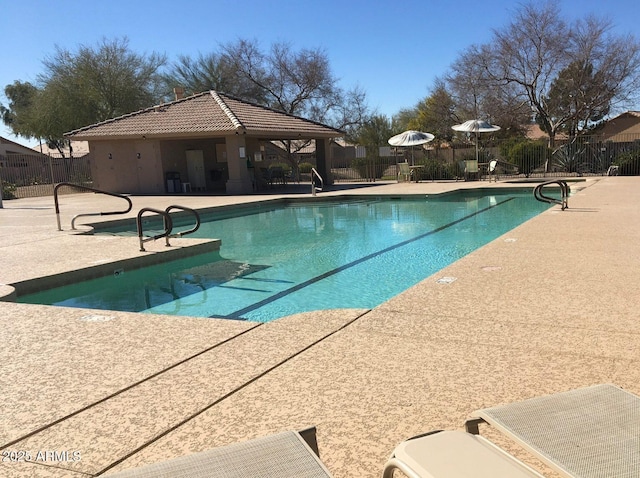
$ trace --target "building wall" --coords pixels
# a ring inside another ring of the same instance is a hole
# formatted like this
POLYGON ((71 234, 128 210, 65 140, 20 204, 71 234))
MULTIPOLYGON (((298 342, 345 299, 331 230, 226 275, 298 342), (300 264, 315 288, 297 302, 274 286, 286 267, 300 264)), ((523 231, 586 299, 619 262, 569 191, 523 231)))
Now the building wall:
POLYGON ((159 143, 158 141, 138 140, 125 140, 121 141, 90 141, 90 149, 92 156, 91 169, 95 187, 105 191, 129 194, 162 194, 165 190, 159 143))
POLYGON ((91 170, 95 187, 102 190, 126 194, 163 194, 182 191, 182 183, 196 182, 189 179, 186 157, 186 150, 203 150, 205 191, 224 191, 226 182, 229 176, 228 163, 217 156, 225 150, 223 139, 186 140, 142 140, 92 141, 90 145, 92 164, 91 170), (179 186, 168 189, 168 172, 172 179, 177 173, 179 186))

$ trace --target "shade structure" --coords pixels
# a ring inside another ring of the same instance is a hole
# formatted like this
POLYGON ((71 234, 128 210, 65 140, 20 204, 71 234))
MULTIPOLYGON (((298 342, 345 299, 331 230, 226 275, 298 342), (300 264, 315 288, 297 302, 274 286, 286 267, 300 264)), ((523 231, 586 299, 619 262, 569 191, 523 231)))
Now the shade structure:
POLYGON ((479 133, 488 132, 492 132, 497 131, 501 129, 499 126, 493 125, 484 120, 475 119, 473 120, 469 120, 461 124, 455 125, 451 127, 455 131, 471 133, 475 133, 476 139, 476 162, 479 158, 478 141, 478 137, 479 133))
POLYGON ((452 129, 456 131, 473 133, 492 132, 502 129, 498 126, 492 125, 485 120, 469 120, 461 124, 452 126, 452 129))
MULTIPOLYGON (((409 130, 392 137, 388 140, 388 143, 393 146, 400 147, 412 147, 417 145, 421 145, 431 141, 434 139, 434 135, 429 133, 412 130, 409 130)), ((412 150, 412 166, 413 164, 413 148, 412 150)))
POLYGON ((434 139, 434 135, 427 133, 413 130, 409 130, 394 136, 388 140, 388 143, 393 146, 412 146, 424 144, 433 140, 434 139))

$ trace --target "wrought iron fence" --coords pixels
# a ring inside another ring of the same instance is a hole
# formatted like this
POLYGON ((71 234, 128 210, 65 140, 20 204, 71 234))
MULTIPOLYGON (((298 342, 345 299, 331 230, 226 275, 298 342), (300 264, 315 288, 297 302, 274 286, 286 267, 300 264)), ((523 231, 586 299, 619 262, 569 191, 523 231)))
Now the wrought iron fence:
POLYGON ((78 157, 64 157, 60 155, 32 154, 9 154, 5 156, 0 155, 0 181, 4 199, 20 198, 44 196, 53 194, 54 185, 61 182, 69 182, 90 187, 92 183, 90 164, 90 154, 78 157))
POLYGON ((600 136, 583 136, 571 140, 557 139, 553 148, 548 147, 546 140, 532 141, 517 140, 481 141, 477 152, 474 144, 460 143, 438 148, 426 145, 429 149, 416 148, 412 151, 399 151, 393 156, 341 159, 331 170, 335 182, 356 181, 397 180, 397 163, 406 161, 415 166, 412 180, 454 180, 464 178, 465 160, 478 160, 478 177, 489 175, 489 166, 494 160, 497 167, 495 171, 500 178, 532 178, 607 175, 640 175, 640 135, 617 135, 606 139, 600 136))
MULTIPOLYGON (((465 178, 465 160, 478 160, 478 177, 482 178, 489 173, 489 166, 493 160, 497 165, 496 172, 499 178, 533 178, 602 175, 640 175, 640 135, 619 135, 614 137, 586 136, 571 140, 558 140, 553 150, 547 147, 546 141, 528 141, 518 140, 486 141, 480 140, 478 151, 473 143, 460 143, 439 147, 422 148, 390 150, 386 147, 387 156, 350 157, 346 155, 334 157, 331 173, 334 182, 356 182, 393 181, 398 179, 398 162, 407 162, 414 166, 411 180, 456 180, 465 178)), ((4 199, 52 195, 54 184, 61 182, 69 182, 91 187, 92 181, 89 155, 70 157, 40 154, 30 155, 16 154, 0 155, 0 182, 4 199)), ((296 181, 307 180, 308 172, 300 168, 296 181)))

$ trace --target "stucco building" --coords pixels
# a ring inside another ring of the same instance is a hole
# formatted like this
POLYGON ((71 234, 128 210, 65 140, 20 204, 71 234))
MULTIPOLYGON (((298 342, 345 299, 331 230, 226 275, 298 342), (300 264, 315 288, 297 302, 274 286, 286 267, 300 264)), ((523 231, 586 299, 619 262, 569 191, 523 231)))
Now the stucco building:
POLYGON ((331 139, 344 135, 342 131, 322 124, 280 112, 214 91, 208 91, 78 129, 66 134, 66 139, 88 142, 91 156, 91 168, 94 187, 114 192, 137 194, 155 194, 178 192, 189 189, 196 191, 225 191, 231 194, 251 193, 256 187, 254 172, 263 164, 267 143, 278 140, 309 140, 315 143, 317 170, 328 182, 331 165, 331 139))

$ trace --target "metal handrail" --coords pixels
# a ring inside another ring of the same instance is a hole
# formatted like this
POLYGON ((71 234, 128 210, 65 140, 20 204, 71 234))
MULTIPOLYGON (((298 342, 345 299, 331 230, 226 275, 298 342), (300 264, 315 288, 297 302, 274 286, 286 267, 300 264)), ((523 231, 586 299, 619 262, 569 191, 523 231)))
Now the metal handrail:
POLYGON ((320 175, 315 168, 311 168, 311 191, 313 196, 316 196, 316 189, 323 190, 324 184, 323 179, 320 175), (316 181, 315 178, 318 178, 320 182, 320 186, 319 187, 316 185, 316 181))
POLYGON ((199 228, 201 223, 199 214, 196 210, 189 208, 177 205, 171 205, 165 209, 165 212, 170 213, 171 210, 176 209, 184 211, 193 213, 196 219, 196 223, 193 228, 170 235, 169 237, 179 237, 196 232, 199 228))
POLYGON ((169 239, 173 226, 172 219, 167 211, 155 209, 150 207, 146 207, 141 209, 138 213, 136 220, 137 227, 140 244, 140 251, 143 252, 145 251, 143 244, 146 242, 164 237, 166 238, 166 246, 169 246, 169 239), (163 233, 145 238, 143 238, 142 217, 145 212, 152 212, 163 216, 163 224, 165 229, 163 233))
POLYGON ((109 192, 85 186, 67 182, 62 182, 55 185, 54 190, 54 198, 55 208, 58 230, 62 232, 60 217, 60 212, 58 196, 58 189, 63 186, 68 186, 83 190, 90 191, 96 193, 103 194, 124 199, 128 202, 128 208, 123 211, 117 211, 93 213, 79 214, 73 217, 71 224, 72 230, 75 230, 75 220, 80 217, 93 216, 100 216, 120 214, 125 214, 131 211, 133 205, 130 198, 121 194, 109 192))
POLYGON ((170 246, 169 239, 173 237, 181 237, 185 235, 190 234, 198 230, 201 224, 200 216, 196 210, 182 206, 176 205, 172 205, 167 207, 164 211, 148 207, 142 208, 138 213, 136 222, 140 244, 140 251, 144 252, 145 251, 143 243, 165 237, 166 245, 168 247, 170 246), (163 218, 163 222, 164 232, 160 234, 144 238, 142 223, 142 217, 145 212, 152 212, 161 215, 163 218), (170 211, 175 209, 190 212, 195 216, 196 222, 194 226, 190 229, 173 234, 173 221, 171 218, 170 211))
POLYGON ((538 201, 561 205, 561 210, 565 210, 568 206, 568 199, 570 188, 565 180, 555 180, 542 183, 538 185, 534 189, 534 196, 538 201), (546 196, 542 193, 543 186, 555 184, 559 185, 561 192, 561 199, 558 199, 546 196))

